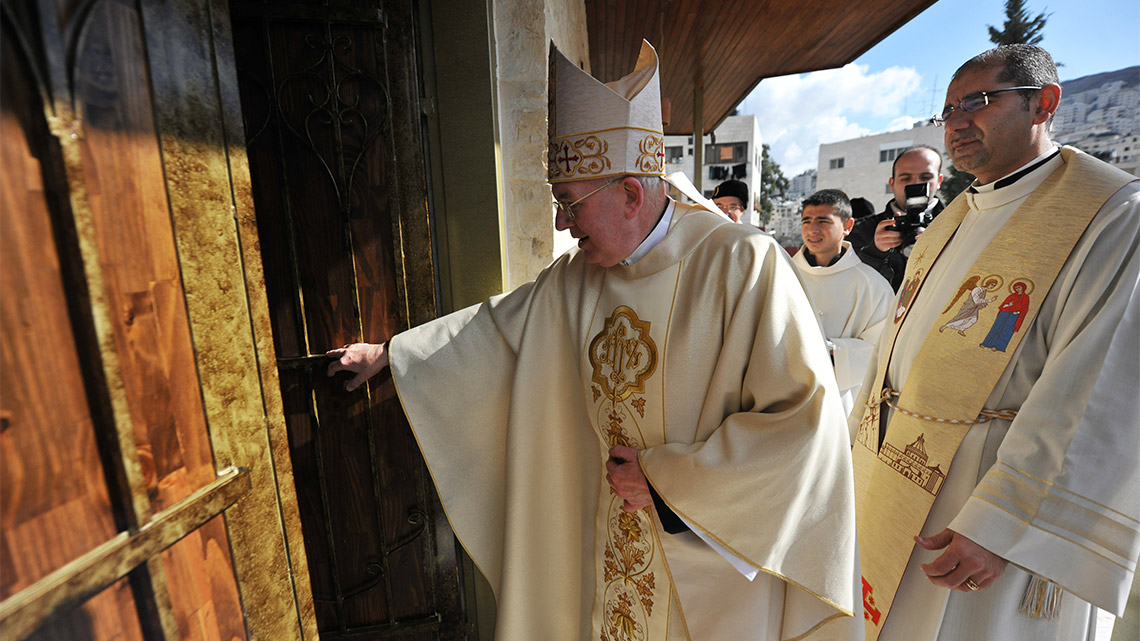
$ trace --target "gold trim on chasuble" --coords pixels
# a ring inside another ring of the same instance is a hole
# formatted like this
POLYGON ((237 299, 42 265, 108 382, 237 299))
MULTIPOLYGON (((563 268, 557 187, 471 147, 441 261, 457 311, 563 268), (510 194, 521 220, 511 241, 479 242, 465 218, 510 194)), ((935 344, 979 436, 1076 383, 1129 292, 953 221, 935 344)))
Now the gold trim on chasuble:
MULTIPOLYGON (((601 641, 645 641, 665 639, 668 632, 670 584, 650 507, 628 513, 622 508, 623 500, 603 482, 598 517, 605 520, 604 529, 599 522, 599 533, 605 541, 594 607, 595 638, 601 641)), ((658 371, 658 347, 650 335, 651 322, 640 320, 634 310, 625 306, 617 306, 588 345, 587 356, 592 369, 591 394, 595 424, 608 448, 618 445, 641 448, 654 444, 645 442, 642 425, 646 415, 645 383, 658 371)))

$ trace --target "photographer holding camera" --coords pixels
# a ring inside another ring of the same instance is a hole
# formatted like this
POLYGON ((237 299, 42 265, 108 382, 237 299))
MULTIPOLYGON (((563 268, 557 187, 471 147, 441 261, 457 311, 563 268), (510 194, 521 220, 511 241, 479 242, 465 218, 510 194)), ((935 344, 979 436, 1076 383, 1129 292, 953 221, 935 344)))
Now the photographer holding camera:
POLYGON ((880 214, 858 219, 849 237, 851 244, 862 261, 876 270, 891 283, 893 290, 897 292, 901 284, 909 252, 917 237, 945 206, 934 194, 942 181, 940 153, 931 146, 921 145, 908 148, 895 158, 889 184, 895 196, 880 214))

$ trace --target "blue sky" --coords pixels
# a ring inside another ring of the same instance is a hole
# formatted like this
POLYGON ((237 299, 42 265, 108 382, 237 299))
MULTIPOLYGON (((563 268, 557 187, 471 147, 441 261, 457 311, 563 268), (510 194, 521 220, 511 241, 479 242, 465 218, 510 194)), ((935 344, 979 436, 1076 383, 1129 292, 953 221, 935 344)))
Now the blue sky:
MULTIPOLYGON (((840 69, 766 79, 740 104, 740 113, 757 115, 763 141, 771 145, 773 155, 789 178, 816 165, 819 144, 908 127, 916 119, 928 117, 944 103, 946 85, 955 69, 968 58, 990 47, 987 26, 1003 27, 1005 0, 940 0, 868 51, 853 63, 840 69)), ((1026 4, 1031 17, 1043 12, 1049 15, 1041 43, 1062 66, 1059 70, 1062 81, 1140 64, 1140 3, 1135 0, 1066 0, 1049 4, 1041 0, 1029 0, 1026 4)))

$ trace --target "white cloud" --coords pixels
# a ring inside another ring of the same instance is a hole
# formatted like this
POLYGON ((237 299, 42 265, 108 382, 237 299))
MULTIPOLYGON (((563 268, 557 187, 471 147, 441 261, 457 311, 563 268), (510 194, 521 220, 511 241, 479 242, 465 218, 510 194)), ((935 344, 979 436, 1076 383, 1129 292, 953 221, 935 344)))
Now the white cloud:
POLYGON ((844 67, 805 74, 764 79, 740 106, 740 113, 756 115, 764 142, 770 145, 774 157, 788 178, 817 165, 818 145, 875 133, 879 126, 863 123, 875 123, 890 119, 890 125, 882 131, 910 126, 914 119, 903 116, 908 97, 920 90, 921 76, 915 69, 897 66, 869 74, 867 65, 848 64, 844 67))

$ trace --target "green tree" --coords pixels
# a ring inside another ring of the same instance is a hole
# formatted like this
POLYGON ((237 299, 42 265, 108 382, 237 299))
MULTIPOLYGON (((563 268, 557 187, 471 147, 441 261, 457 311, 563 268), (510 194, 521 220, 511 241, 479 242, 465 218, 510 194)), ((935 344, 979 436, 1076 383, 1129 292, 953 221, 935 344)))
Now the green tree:
MULTIPOLYGON (((1027 10, 1024 0, 1006 0, 1005 8, 1006 19, 1000 31, 991 25, 987 25, 991 42, 996 45, 1025 44, 1035 45, 1042 41, 1044 28, 1049 15, 1043 12, 1031 18, 1027 10)), ((970 185, 976 179, 972 174, 958 170, 951 161, 948 166, 949 174, 943 182, 940 188, 944 202, 949 203, 970 185)))
POLYGON ((1036 17, 1030 18, 1024 0, 1007 0, 1005 6, 1006 19, 1000 31, 991 25, 987 25, 991 42, 996 45, 1023 44, 1037 45, 1043 38, 1043 31, 1046 21, 1051 14, 1039 13, 1036 17))
POLYGON ((773 210, 772 199, 784 197, 790 185, 789 181, 784 175, 779 165, 770 155, 770 146, 762 143, 762 156, 760 192, 756 199, 760 213, 760 221, 762 226, 768 226, 773 210))

